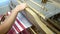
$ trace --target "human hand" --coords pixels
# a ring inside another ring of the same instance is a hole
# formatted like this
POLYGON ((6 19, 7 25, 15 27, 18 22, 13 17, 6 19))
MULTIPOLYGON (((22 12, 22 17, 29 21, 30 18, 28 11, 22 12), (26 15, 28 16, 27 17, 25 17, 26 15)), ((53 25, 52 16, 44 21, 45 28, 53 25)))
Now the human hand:
POLYGON ((21 4, 16 6, 14 10, 19 12, 20 11, 24 10, 27 6, 26 7, 26 3, 21 3, 21 4))

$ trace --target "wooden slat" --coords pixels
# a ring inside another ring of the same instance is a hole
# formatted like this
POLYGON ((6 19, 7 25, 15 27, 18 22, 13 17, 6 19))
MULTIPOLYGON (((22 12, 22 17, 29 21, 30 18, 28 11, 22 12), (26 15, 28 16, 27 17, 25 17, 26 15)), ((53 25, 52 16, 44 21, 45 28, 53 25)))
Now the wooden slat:
MULTIPOLYGON (((50 34, 53 34, 53 32, 44 23, 41 22, 39 18, 31 9, 28 8, 25 9, 27 14, 27 18, 28 16, 31 17, 30 20, 32 20, 35 21, 36 23, 33 22, 36 25, 37 23, 41 28, 47 34, 51 33, 50 34), (30 14, 28 15, 28 14, 30 14), (31 15, 31 16, 30 15, 31 15)), ((17 0, 20 3, 19 0, 17 0)), ((38 27, 38 26, 37 27, 38 27)))
POLYGON ((35 34, 38 34, 30 27, 29 29, 35 34))
MULTIPOLYGON (((38 15, 44 18, 45 19, 46 19, 44 15, 41 13, 40 13, 29 5, 30 8, 33 9, 34 12, 38 14, 36 15, 38 15)), ((49 21, 53 23, 53 24, 59 28, 57 25, 58 24, 56 24, 52 21, 49 19, 48 18, 49 21)), ((60 32, 58 32, 55 30, 58 34, 60 32)))
MULTIPOLYGON (((51 33, 52 34, 53 32, 43 23, 42 23, 36 14, 28 8, 25 9, 29 12, 26 13, 30 14, 29 13, 33 16, 28 15, 26 15, 31 17, 30 20, 31 20, 35 19, 33 20, 36 21, 37 24, 41 27, 44 32, 46 32, 46 34, 51 33), (32 18, 33 18, 34 19, 32 19, 32 18)), ((34 22, 32 23, 36 24, 34 22)))

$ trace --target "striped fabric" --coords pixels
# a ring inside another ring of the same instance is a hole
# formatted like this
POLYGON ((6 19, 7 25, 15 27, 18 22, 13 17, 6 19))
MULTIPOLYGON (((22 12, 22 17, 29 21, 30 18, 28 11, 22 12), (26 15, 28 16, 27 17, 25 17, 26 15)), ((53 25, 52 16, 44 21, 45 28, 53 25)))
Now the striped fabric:
MULTIPOLYGON (((27 28, 31 26, 32 26, 24 17, 21 13, 18 13, 17 17, 16 18, 15 22, 12 27, 10 31, 9 30, 8 34, 12 33, 13 34, 18 34, 27 28), (25 24, 25 22, 26 22, 26 23, 25 24), (13 30, 13 31, 12 32, 12 30, 13 30)), ((7 13, 10 14, 10 12, 7 13)))
MULTIPOLYGON (((28 20, 20 13, 19 12, 16 18, 15 22, 12 26, 12 27, 7 34, 18 34, 24 30, 24 32, 27 28, 32 26, 32 24, 28 22, 28 20)), ((10 13, 12 12, 8 12, 8 15, 12 14, 10 13)))

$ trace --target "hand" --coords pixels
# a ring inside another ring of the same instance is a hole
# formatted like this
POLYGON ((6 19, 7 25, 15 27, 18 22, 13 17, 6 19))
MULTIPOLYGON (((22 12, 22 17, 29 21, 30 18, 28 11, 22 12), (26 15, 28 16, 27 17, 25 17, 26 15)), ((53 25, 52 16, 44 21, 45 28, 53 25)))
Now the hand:
POLYGON ((16 11, 20 11, 24 10, 27 6, 26 7, 26 3, 21 3, 19 6, 18 4, 14 10, 16 11))

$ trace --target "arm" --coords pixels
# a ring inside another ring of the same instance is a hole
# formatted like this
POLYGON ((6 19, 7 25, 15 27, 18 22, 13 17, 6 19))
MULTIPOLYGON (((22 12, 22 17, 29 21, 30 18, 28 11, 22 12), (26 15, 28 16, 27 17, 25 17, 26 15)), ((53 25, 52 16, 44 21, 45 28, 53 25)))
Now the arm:
POLYGON ((23 4, 16 6, 16 8, 12 10, 12 12, 10 16, 6 19, 5 19, 4 23, 0 25, 0 34, 5 34, 11 27, 14 22, 17 15, 19 11, 24 10, 22 9, 26 8, 26 4, 23 3, 23 4))

